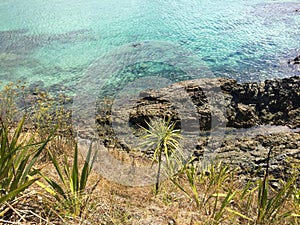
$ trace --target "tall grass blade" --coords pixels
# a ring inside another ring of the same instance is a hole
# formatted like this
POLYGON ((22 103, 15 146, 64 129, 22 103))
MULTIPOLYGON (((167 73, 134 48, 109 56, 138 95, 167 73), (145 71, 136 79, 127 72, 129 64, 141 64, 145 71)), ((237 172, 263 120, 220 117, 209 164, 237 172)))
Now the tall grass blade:
POLYGON ((219 221, 221 217, 222 217, 225 211, 224 212, 225 206, 226 208, 228 204, 229 205, 231 201, 235 196, 236 195, 236 191, 233 192, 229 191, 227 195, 224 200, 223 200, 220 208, 218 213, 216 215, 214 219, 217 221, 219 221))
POLYGON ((79 181, 78 166, 78 148, 76 145, 74 152, 74 156, 72 157, 74 157, 73 161, 72 174, 71 181, 73 181, 69 183, 71 183, 71 190, 74 194, 75 193, 79 191, 79 183, 78 179, 79 181))
POLYGON ((11 191, 7 194, 1 197, 0 198, 0 204, 1 204, 12 199, 19 194, 25 190, 30 186, 37 180, 40 178, 35 178, 29 181, 24 184, 23 184, 17 188, 11 191))
POLYGON ((25 120, 25 115, 19 123, 16 129, 12 132, 10 131, 14 128, 8 126, 3 123, 0 132, 1 145, 0 150, 0 183, 1 191, 0 195, 1 201, 12 201, 15 197, 26 189, 35 182, 39 178, 35 178, 31 177, 38 173, 38 170, 33 168, 35 164, 37 159, 41 153, 45 148, 48 141, 37 143, 32 143, 34 138, 33 134, 27 141, 25 137, 21 141, 21 137, 25 120), (35 149, 38 145, 39 147, 35 149))
POLYGON ((85 189, 87 183, 88 177, 93 166, 93 164, 95 160, 96 155, 95 153, 91 162, 92 145, 92 143, 89 148, 88 153, 85 160, 84 166, 81 173, 80 184, 79 190, 81 191, 85 189))

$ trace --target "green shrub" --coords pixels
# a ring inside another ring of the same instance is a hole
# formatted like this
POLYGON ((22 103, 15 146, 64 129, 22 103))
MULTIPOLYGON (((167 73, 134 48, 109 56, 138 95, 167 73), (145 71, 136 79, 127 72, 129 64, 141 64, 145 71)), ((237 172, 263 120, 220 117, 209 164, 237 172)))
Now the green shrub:
POLYGON ((78 153, 78 149, 76 146, 74 153, 73 164, 71 167, 65 154, 64 157, 63 165, 59 166, 58 160, 50 150, 49 152, 50 158, 55 168, 55 170, 58 176, 58 179, 51 178, 42 173, 41 174, 50 187, 47 187, 39 181, 38 184, 52 196, 56 199, 57 210, 67 216, 73 216, 71 217, 81 216, 88 204, 91 199, 91 195, 99 181, 97 181, 87 194, 87 182, 91 172, 96 155, 95 153, 92 158, 92 145, 89 149, 81 173, 79 173, 78 153))
POLYGON ((145 121, 149 128, 150 129, 143 128, 146 133, 143 137, 144 141, 143 145, 146 146, 150 149, 154 149, 152 160, 152 164, 156 162, 158 165, 157 177, 156 181, 155 192, 158 193, 161 170, 162 163, 165 162, 167 171, 170 175, 174 173, 174 169, 176 165, 181 164, 182 153, 180 143, 181 136, 180 131, 181 130, 175 129, 176 123, 171 121, 170 117, 167 121, 164 117, 163 119, 155 120, 153 119, 149 122, 145 121))
POLYGON ((13 127, 19 119, 18 120, 18 116, 20 119, 20 114, 22 114, 19 109, 17 103, 18 102, 24 101, 25 84, 23 84, 19 82, 15 84, 14 83, 10 83, 6 84, 0 92, 0 117, 3 123, 8 127, 13 127))
MULTIPOLYGON (((4 204, 13 200, 16 196, 22 192, 34 183, 40 177, 35 176, 39 170, 34 168, 37 160, 44 149, 50 138, 50 135, 46 141, 39 143, 33 143, 33 135, 30 137, 25 136, 23 139, 21 138, 22 130, 23 125, 26 117, 23 117, 15 131, 13 131, 6 126, 3 122, 1 122, 0 135, 0 204, 4 204)), ((3 216, 6 210, 5 210, 0 214, 3 216)))

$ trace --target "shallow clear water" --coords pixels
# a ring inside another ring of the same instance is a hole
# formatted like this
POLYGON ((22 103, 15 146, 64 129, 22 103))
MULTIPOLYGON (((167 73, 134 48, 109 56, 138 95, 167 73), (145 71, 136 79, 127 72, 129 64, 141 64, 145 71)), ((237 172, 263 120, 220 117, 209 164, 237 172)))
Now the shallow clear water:
MULTIPOLYGON (((22 80, 31 83, 43 81, 44 85, 54 89, 63 86, 72 89, 84 75, 87 68, 104 54, 108 54, 120 46, 131 46, 146 41, 166 41, 180 46, 201 59, 212 72, 209 76, 231 77, 243 81, 259 81, 276 77, 288 77, 300 73, 294 67, 287 65, 287 61, 293 58, 299 54, 300 34, 300 14, 294 11, 300 7, 300 1, 272 0, 217 0, 213 1, 205 0, 125 0, 121 1, 101 0, 1 0, 0 5, 0 79, 5 83, 11 81, 22 80)), ((118 76, 131 76, 142 72, 136 71, 130 72, 127 67, 118 76)), ((179 76, 173 81, 189 79, 189 76, 179 76)), ((152 64, 156 67, 161 66, 160 70, 165 70, 162 62, 152 64)), ((168 64, 165 73, 171 73, 168 64)), ((121 54, 120 59, 127 57, 121 54)), ((204 75, 199 72, 199 78, 204 75)), ((179 54, 178 58, 184 57, 179 54)), ((166 55, 170 54, 165 50, 166 55)))

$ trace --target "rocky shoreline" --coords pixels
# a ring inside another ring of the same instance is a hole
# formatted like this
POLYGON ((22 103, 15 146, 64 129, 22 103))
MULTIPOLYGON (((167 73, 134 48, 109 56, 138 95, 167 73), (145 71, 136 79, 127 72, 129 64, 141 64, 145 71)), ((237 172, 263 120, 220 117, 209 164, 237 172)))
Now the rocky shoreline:
MULTIPOLYGON (((213 113, 217 120, 222 120, 224 116, 225 122, 227 127, 243 128, 250 127, 261 124, 282 125, 287 125, 295 128, 300 126, 300 77, 292 77, 279 80, 267 80, 262 83, 245 83, 241 84, 234 80, 230 79, 204 79, 180 82, 158 91, 143 92, 140 96, 143 97, 137 103, 130 113, 130 118, 131 122, 136 123, 147 119, 147 117, 162 116, 166 112, 176 119, 178 113, 176 113, 168 99, 178 100, 187 98, 182 91, 176 93, 182 86, 185 90, 195 106, 199 117, 201 119, 200 124, 201 129, 209 130, 213 119, 211 115, 213 113), (174 98, 174 92, 178 95, 174 98)), ((183 103, 181 107, 186 107, 183 103)))
POLYGON ((268 153, 271 148, 270 173, 276 178, 284 178, 290 175, 295 166, 300 164, 300 77, 296 76, 290 78, 267 80, 262 83, 250 82, 241 84, 234 80, 221 78, 193 80, 180 82, 159 90, 151 90, 142 92, 138 98, 133 100, 134 104, 131 108, 119 107, 112 117, 112 109, 108 107, 103 111, 99 111, 97 118, 99 133, 107 147, 129 151, 131 147, 130 141, 122 141, 116 134, 126 135, 127 130, 122 128, 124 124, 128 124, 133 129, 144 125, 150 118, 167 116, 178 122, 178 128, 187 127, 196 132, 200 131, 200 135, 194 146, 190 146, 190 152, 200 160, 204 160, 205 152, 212 150, 208 144, 210 137, 209 133, 222 126, 223 135, 213 138, 213 148, 214 158, 238 167, 241 175, 247 175, 261 176, 266 166, 268 153), (187 105, 191 98, 195 112, 190 112, 187 105))
MULTIPOLYGON (((147 90, 134 97, 129 94, 121 98, 118 107, 111 107, 117 102, 106 100, 99 103, 96 116, 97 132, 106 147, 115 151, 128 152, 136 148, 136 143, 142 141, 134 137, 139 136, 139 126, 147 127, 146 121, 152 118, 157 118, 169 117, 177 123, 177 127, 187 132, 188 138, 194 140, 184 147, 189 150, 191 156, 195 156, 200 162, 209 159, 217 159, 239 168, 241 175, 258 177, 262 175, 267 164, 267 155, 271 148, 270 173, 276 178, 289 177, 292 171, 292 164, 300 166, 300 76, 290 77, 290 78, 267 80, 261 83, 254 82, 240 83, 232 79, 221 78, 190 80, 179 82, 158 90, 147 90)), ((81 126, 79 135, 83 140, 91 137, 90 128, 85 128, 85 121, 75 121, 81 126)), ((19 105, 22 107, 35 104, 39 95, 34 93, 27 98, 27 102, 19 105)), ((72 105, 71 97, 68 101, 64 101, 64 105, 68 108, 72 105)))

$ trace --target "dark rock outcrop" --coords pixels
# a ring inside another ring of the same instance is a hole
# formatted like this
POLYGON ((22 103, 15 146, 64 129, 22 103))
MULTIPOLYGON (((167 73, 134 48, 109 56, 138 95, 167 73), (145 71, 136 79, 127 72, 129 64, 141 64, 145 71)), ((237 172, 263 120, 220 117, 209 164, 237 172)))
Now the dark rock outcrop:
MULTIPOLYGON (((189 100, 186 98, 191 98, 198 116, 201 130, 210 130, 212 125, 212 120, 220 121, 223 120, 230 127, 241 128, 250 127, 263 124, 278 125, 287 125, 293 127, 300 127, 300 77, 292 77, 279 80, 267 80, 263 83, 248 83, 238 84, 235 80, 227 79, 209 79, 186 81, 174 84, 169 87, 155 91, 146 91, 141 94, 139 99, 129 113, 130 116, 129 121, 133 124, 139 124, 153 117, 162 117, 165 115, 170 116, 175 120, 180 121, 180 114, 187 105, 189 100), (174 106, 174 102, 180 102, 181 103, 174 106)), ((192 112, 185 112, 186 116, 193 117, 192 112)))
POLYGON ((293 65, 296 64, 300 64, 300 55, 298 56, 292 60, 288 60, 290 61, 288 63, 293 65))
POLYGON ((202 160, 206 152, 210 152, 212 147, 208 146, 209 134, 219 126, 223 126, 224 130, 232 129, 239 130, 249 128, 253 135, 245 136, 238 132, 234 135, 221 136, 214 139, 213 150, 216 157, 227 163, 239 166, 241 173, 254 174, 263 174, 259 168, 264 168, 266 164, 267 153, 272 147, 271 172, 275 177, 282 177, 288 174, 289 157, 298 162, 300 158, 300 76, 281 79, 267 80, 262 83, 250 82, 241 84, 234 80, 221 78, 183 81, 159 90, 150 90, 140 93, 139 98, 130 100, 134 103, 129 109, 124 101, 124 107, 119 107, 112 117, 109 104, 101 109, 107 109, 98 113, 97 119, 99 135, 103 138, 105 146, 129 151, 132 148, 128 132, 132 132, 141 126, 147 127, 146 121, 155 117, 169 117, 178 122, 177 126, 190 132, 197 131, 202 131, 203 136, 199 137, 194 146, 189 146, 190 152, 202 160), (257 132, 251 129, 259 126, 270 126, 269 131, 257 132), (282 129, 282 133, 277 131, 274 135, 271 131, 275 127, 282 129), (133 130, 124 130, 123 124, 129 125, 133 130), (120 140, 120 136, 127 140, 120 140), (183 127, 184 123, 189 125, 183 127), (294 130, 290 128, 299 128, 294 130))
MULTIPOLYGON (((295 170, 300 171, 299 167, 300 159, 300 130, 290 130, 281 126, 278 130, 276 127, 268 127, 266 131, 264 127, 256 127, 244 133, 238 130, 237 133, 233 134, 228 133, 219 140, 214 140, 221 143, 215 143, 218 147, 214 149, 213 154, 208 157, 212 160, 220 160, 224 163, 237 167, 240 174, 249 176, 250 174, 254 177, 260 177, 264 175, 267 165, 268 152, 271 150, 269 165, 270 165, 269 170, 270 174, 276 179, 283 178, 290 178, 295 170)), ((206 143, 198 141, 203 144, 193 154, 197 155, 200 162, 205 158, 209 158, 204 154, 207 154, 206 143)))

